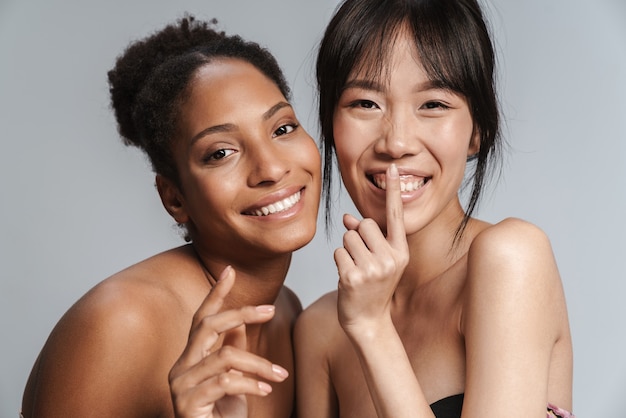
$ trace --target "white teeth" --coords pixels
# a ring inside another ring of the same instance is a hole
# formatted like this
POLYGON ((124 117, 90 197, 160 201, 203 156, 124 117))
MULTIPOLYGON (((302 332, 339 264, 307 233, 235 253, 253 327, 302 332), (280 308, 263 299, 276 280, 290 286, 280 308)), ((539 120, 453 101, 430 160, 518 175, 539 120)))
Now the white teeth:
POLYGON ((263 207, 255 210, 253 214, 257 216, 265 216, 287 210, 295 205, 300 200, 301 196, 301 192, 299 191, 293 195, 282 200, 263 207))
MULTIPOLYGON (((400 186, 401 192, 410 192, 416 190, 422 187, 426 182, 426 178, 422 178, 419 180, 412 181, 400 180, 400 186)), ((375 185, 381 189, 386 190, 386 184, 385 180, 377 177, 373 178, 375 185)))

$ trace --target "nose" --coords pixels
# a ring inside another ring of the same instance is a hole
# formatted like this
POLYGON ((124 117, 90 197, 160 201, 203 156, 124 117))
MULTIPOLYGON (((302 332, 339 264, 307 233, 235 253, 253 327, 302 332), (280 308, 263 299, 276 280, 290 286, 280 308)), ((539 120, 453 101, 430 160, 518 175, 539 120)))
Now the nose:
POLYGON ((249 167, 249 173, 247 182, 249 187, 255 187, 267 184, 274 184, 280 181, 289 171, 289 155, 286 155, 286 151, 280 149, 280 145, 271 140, 259 142, 248 150, 247 163, 249 167))
POLYGON ((406 108, 400 108, 388 113, 384 119, 384 125, 379 138, 374 145, 374 151, 378 154, 386 156, 393 159, 399 159, 403 157, 419 153, 423 146, 419 136, 417 118, 408 105, 406 108))

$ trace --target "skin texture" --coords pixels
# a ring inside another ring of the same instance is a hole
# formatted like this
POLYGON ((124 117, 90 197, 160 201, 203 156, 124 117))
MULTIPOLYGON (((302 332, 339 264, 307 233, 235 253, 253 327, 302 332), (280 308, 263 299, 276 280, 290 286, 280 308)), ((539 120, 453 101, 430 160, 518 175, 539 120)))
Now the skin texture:
POLYGON ((310 242, 315 232, 320 189, 320 157, 314 141, 299 125, 293 110, 275 84, 253 66, 238 59, 216 59, 196 72, 187 100, 182 104, 174 151, 181 187, 159 175, 156 182, 164 206, 176 221, 186 224, 194 243, 153 256, 101 282, 72 306, 53 330, 34 367, 24 393, 23 408, 24 417, 175 417, 213 417, 232 416, 287 417, 292 415, 294 392, 294 367, 291 331, 301 307, 297 297, 283 285, 293 251, 310 242), (286 211, 263 217, 253 215, 254 210, 299 192, 300 200, 286 211))
POLYGON ((298 410, 300 417, 434 417, 428 405, 448 396, 465 393, 462 417, 507 416, 545 418, 548 401, 571 411, 572 348, 563 289, 548 238, 537 227, 519 219, 506 219, 494 225, 471 218, 461 239, 453 246, 454 232, 464 216, 458 195, 467 158, 478 150, 477 138, 466 98, 447 90, 432 87, 416 55, 414 42, 401 32, 391 52, 388 78, 381 80, 366 79, 363 74, 352 74, 340 98, 334 115, 334 134, 337 157, 344 184, 364 220, 344 215, 345 233, 342 246, 334 252, 339 275, 338 290, 322 297, 303 312, 296 325, 296 354, 298 410), (401 191, 401 183, 423 183, 423 187, 401 191), (386 191, 380 187, 384 179, 386 191))

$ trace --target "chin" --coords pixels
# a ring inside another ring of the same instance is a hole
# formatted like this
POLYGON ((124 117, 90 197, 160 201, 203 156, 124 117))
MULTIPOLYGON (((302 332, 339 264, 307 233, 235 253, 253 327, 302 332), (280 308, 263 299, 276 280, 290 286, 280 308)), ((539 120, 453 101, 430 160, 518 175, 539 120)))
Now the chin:
POLYGON ((290 237, 287 241, 291 244, 292 251, 296 251, 300 249, 310 243, 314 237, 316 231, 316 227, 315 226, 305 229, 304 228, 297 231, 292 231, 292 235, 290 237))

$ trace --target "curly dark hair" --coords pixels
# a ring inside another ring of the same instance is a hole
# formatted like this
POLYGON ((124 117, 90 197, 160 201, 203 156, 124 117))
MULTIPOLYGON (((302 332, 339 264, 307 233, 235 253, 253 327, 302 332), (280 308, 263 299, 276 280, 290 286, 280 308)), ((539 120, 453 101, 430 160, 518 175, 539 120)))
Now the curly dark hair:
POLYGON ((286 99, 290 100, 290 89, 276 60, 270 52, 256 43, 247 41, 236 35, 228 36, 222 31, 216 30, 217 20, 201 21, 189 14, 145 38, 131 43, 117 59, 115 66, 108 74, 112 107, 118 124, 118 130, 126 145, 132 145, 140 148, 148 155, 155 173, 162 175, 180 186, 178 172, 172 153, 172 146, 181 106, 189 95, 190 84, 196 71, 216 58, 237 58, 252 64, 276 84, 286 99))

